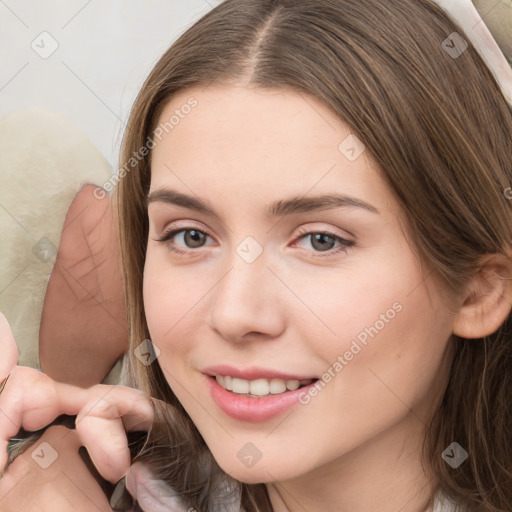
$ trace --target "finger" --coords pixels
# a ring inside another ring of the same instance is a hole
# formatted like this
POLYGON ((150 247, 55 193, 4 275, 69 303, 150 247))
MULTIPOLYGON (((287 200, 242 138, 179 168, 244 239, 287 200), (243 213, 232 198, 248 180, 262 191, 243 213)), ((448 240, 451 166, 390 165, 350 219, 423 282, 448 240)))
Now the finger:
POLYGON ((86 416, 77 427, 80 431, 80 437, 82 442, 87 449, 91 459, 98 471, 104 478, 113 483, 117 482, 121 479, 128 469, 130 465, 130 454, 125 433, 121 419, 104 419, 96 417, 86 416))
POLYGON ((1 353, 0 362, 0 380, 5 379, 11 372, 16 365, 18 360, 18 350, 11 330, 7 319, 4 314, 0 312, 0 355, 1 353))
POLYGON ((86 448, 96 468, 104 478, 114 483, 120 480, 126 473, 130 465, 130 454, 125 430, 148 430, 152 423, 154 415, 151 403, 142 392, 134 389, 120 386, 105 386, 99 385, 94 387, 97 394, 82 408, 76 419, 76 429, 80 436, 81 441, 86 448))
POLYGON ((8 458, 6 450, 9 438, 15 436, 21 428, 31 431, 40 429, 52 422, 56 417, 62 414, 77 414, 90 397, 88 390, 68 385, 57 383, 43 373, 31 368, 17 366, 13 370, 0 396, 0 467, 4 467, 8 458))
POLYGON ((138 504, 143 511, 160 512, 187 512, 189 509, 183 503, 174 490, 167 485, 164 481, 155 479, 152 475, 150 471, 143 463, 137 462, 131 466, 126 476, 126 487, 134 499, 137 500, 138 504))

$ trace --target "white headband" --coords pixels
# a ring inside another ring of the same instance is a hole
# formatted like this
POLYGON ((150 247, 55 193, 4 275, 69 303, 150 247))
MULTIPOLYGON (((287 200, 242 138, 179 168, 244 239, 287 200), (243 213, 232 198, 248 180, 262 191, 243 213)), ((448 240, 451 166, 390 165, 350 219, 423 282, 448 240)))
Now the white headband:
MULTIPOLYGON (((512 68, 498 45, 471 0, 436 0, 437 3, 458 23, 488 66, 491 71, 496 78, 508 102, 512 105, 512 68)), ((512 20, 511 18, 510 36, 512 39, 512 20)))

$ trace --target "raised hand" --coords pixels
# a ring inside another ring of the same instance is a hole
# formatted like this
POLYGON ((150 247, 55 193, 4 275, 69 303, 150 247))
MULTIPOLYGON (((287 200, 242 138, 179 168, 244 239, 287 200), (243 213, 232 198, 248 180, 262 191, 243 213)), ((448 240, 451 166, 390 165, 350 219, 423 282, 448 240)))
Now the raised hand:
MULTIPOLYGON (((80 446, 85 447, 100 475, 114 484, 125 475, 130 465, 130 454, 128 446, 126 431, 148 430, 153 420, 153 410, 150 400, 140 391, 128 387, 99 385, 86 389, 56 382, 41 372, 31 368, 16 366, 17 356, 16 345, 7 321, 4 315, 0 315, 0 348, 3 355, 0 368, 0 378, 5 384, 0 394, 0 467, 5 468, 8 459, 7 448, 9 439, 15 436, 21 428, 30 431, 41 429, 63 414, 76 416, 76 430, 72 431, 80 446)), ((7 479, 1 483, 4 487, 14 481, 7 479)), ((20 475, 13 468, 13 476, 20 475)))

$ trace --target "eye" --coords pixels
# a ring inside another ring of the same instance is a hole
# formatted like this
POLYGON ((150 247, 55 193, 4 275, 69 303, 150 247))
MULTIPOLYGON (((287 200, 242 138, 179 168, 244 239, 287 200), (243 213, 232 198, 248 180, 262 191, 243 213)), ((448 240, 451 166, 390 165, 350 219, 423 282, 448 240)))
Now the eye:
POLYGON ((341 252, 347 252, 348 247, 355 245, 355 242, 347 240, 333 233, 325 231, 318 232, 312 231, 303 231, 299 236, 298 241, 301 242, 309 238, 311 246, 315 249, 315 252, 323 252, 328 254, 322 255, 317 255, 314 257, 321 257, 332 256, 341 252), (340 244, 336 250, 332 250, 336 243, 337 242, 340 244))
MULTIPOLYGON (((161 238, 154 239, 158 242, 165 243, 169 250, 179 254, 187 254, 187 253, 205 246, 205 242, 209 235, 203 231, 191 227, 187 228, 171 229, 163 234, 161 238), (179 248, 173 239, 178 238, 179 234, 185 247, 185 250, 179 248)), ((333 233, 325 231, 315 232, 317 231, 302 231, 296 243, 301 242, 309 238, 314 252, 327 254, 318 254, 314 257, 321 257, 332 256, 342 252, 347 252, 348 247, 355 245, 355 242, 347 240, 333 233), (337 250, 332 250, 337 242, 339 244, 337 250)))
POLYGON ((200 230, 193 228, 181 228, 179 229, 172 229, 164 233, 161 238, 156 239, 156 241, 164 243, 172 251, 181 254, 185 254, 189 251, 178 248, 173 240, 178 234, 184 234, 181 237, 186 247, 190 250, 199 248, 204 246, 204 242, 208 236, 208 234, 200 230))

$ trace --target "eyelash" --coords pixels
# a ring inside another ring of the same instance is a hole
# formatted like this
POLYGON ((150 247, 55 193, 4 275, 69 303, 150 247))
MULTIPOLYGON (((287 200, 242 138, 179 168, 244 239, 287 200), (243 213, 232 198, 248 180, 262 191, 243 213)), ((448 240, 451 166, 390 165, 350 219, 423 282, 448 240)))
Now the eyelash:
MULTIPOLYGON (((301 240, 307 236, 317 234, 328 236, 340 242, 341 246, 336 250, 332 249, 328 251, 322 251, 326 254, 316 251, 312 251, 318 253, 315 257, 321 258, 324 257, 331 257, 341 252, 346 253, 349 247, 355 246, 355 242, 347 240, 335 234, 328 231, 310 231, 304 230, 298 234, 297 241, 301 240)), ((208 237, 208 233, 193 227, 183 227, 176 229, 172 229, 164 233, 161 238, 154 239, 155 241, 167 244, 168 249, 178 254, 186 254, 195 250, 193 249, 185 250, 179 249, 173 244, 169 243, 172 238, 181 232, 192 231, 196 231, 208 237)))

